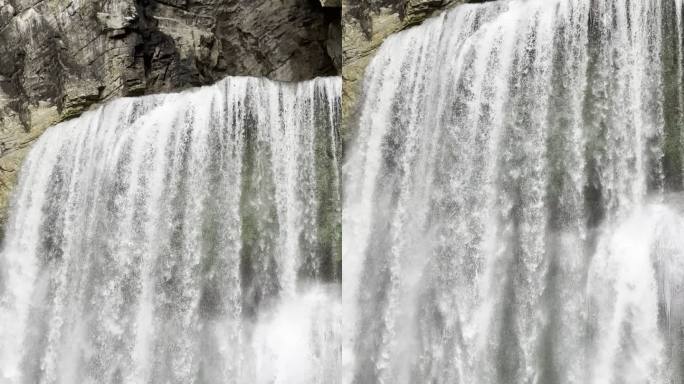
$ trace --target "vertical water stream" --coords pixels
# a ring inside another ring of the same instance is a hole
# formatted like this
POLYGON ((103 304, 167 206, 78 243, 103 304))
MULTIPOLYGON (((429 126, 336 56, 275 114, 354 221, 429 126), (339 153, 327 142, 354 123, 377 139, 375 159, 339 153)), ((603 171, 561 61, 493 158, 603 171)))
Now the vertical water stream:
POLYGON ((341 245, 339 189, 339 127, 341 79, 323 78, 297 84, 279 83, 253 78, 228 78, 215 85, 183 93, 120 99, 48 130, 33 147, 22 168, 0 259, 0 382, 13 384, 200 383, 270 384, 275 383, 327 384, 339 382, 341 326, 341 245))
POLYGON ((470 384, 557 383, 684 383, 684 207, 682 203, 682 0, 505 0, 476 5, 463 5, 386 40, 367 70, 357 118, 357 136, 344 167, 345 201, 343 210, 344 318, 344 383, 466 383, 470 384))

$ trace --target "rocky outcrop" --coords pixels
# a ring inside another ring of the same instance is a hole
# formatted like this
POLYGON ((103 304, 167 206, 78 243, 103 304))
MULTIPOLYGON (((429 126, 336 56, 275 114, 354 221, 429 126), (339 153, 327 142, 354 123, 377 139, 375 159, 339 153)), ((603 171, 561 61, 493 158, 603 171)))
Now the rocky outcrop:
POLYGON ((16 172, 29 146, 49 125, 80 114, 92 105, 116 96, 139 95, 174 90, 211 83, 227 75, 244 75, 265 76, 278 80, 298 80, 339 73, 341 66, 340 0, 301 0, 271 0, 255 1, 231 0, 0 0, 0 220, 4 219, 8 193, 16 179, 16 172))
POLYGON ((348 128, 356 103, 363 74, 374 53, 388 36, 403 29, 419 23, 438 12, 458 4, 481 2, 485 1, 451 0, 343 0, 343 40, 342 44, 343 56, 343 134, 345 144, 351 137, 351 132, 348 128))

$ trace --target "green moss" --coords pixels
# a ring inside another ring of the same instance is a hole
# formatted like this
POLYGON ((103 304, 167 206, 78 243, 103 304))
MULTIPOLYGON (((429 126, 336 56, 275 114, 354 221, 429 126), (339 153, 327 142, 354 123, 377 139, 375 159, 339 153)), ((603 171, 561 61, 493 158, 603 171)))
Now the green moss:
POLYGON ((310 276, 327 281, 341 280, 341 247, 342 229, 341 225, 340 188, 339 178, 340 173, 339 154, 341 150, 340 145, 339 124, 337 116, 332 116, 333 126, 331 127, 331 119, 329 105, 334 100, 326 100, 324 94, 316 94, 314 119, 315 133, 315 143, 316 189, 318 205, 317 217, 318 231, 318 242, 316 254, 319 276, 310 276))
POLYGON ((671 16, 676 12, 674 0, 664 0, 663 5, 662 33, 663 37, 661 55, 663 70, 664 101, 663 106, 665 125, 663 148, 663 172, 666 191, 679 191, 683 189, 682 146, 682 122, 681 66, 679 54, 680 40, 676 18, 671 16))
POLYGON ((243 294, 243 309, 248 316, 253 316, 261 303, 276 295, 280 289, 277 276, 277 264, 275 258, 276 241, 278 230, 277 210, 274 203, 275 189, 272 170, 270 167, 272 155, 267 143, 258 142, 257 133, 257 118, 251 109, 248 96, 245 126, 243 135, 244 145, 240 207, 242 245, 240 257, 240 269, 243 294))

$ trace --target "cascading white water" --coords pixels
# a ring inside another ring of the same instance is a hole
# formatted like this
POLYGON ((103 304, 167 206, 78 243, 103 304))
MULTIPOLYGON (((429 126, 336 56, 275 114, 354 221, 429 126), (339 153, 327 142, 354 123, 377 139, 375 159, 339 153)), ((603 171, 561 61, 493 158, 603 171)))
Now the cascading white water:
POLYGON ((340 78, 323 78, 296 84, 278 83, 256 78, 227 78, 216 85, 182 93, 116 100, 92 112, 49 129, 33 147, 22 169, 0 257, 0 383, 97 383, 285 383, 326 384, 339 382, 341 353, 340 230, 338 176, 338 138, 341 85, 340 78))
POLYGON ((343 212, 344 319, 343 366, 345 383, 465 383, 470 384, 555 383, 684 383, 684 213, 672 202, 682 196, 682 0, 510 0, 460 6, 386 40, 367 70, 356 125, 356 136, 344 167, 345 193, 343 212))

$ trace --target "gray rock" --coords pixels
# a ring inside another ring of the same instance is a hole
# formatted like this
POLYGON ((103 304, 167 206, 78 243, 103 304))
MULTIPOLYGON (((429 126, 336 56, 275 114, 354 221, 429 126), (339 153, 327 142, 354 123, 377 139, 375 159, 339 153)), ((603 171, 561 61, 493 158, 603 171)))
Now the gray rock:
POLYGON ((320 0, 321 5, 324 7, 341 7, 341 0, 320 0))

